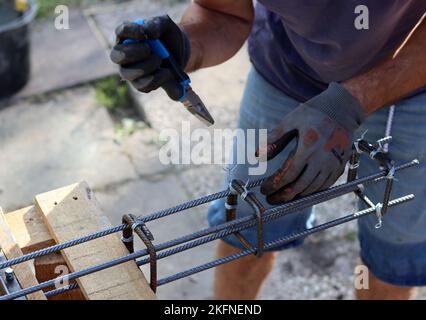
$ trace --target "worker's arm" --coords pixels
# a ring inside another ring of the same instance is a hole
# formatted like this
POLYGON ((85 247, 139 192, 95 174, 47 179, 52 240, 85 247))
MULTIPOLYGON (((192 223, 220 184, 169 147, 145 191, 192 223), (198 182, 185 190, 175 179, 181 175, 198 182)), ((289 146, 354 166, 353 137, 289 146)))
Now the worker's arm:
POLYGON ((397 51, 389 58, 367 72, 351 79, 343 83, 344 87, 361 102, 366 113, 370 114, 383 107, 388 106, 397 101, 401 98, 426 85, 426 13, 421 20, 409 35, 397 51))
POLYGON ((241 47, 248 37, 251 30, 254 14, 252 0, 195 0, 189 7, 185 13, 179 25, 187 33, 191 46, 191 55, 188 63, 186 67, 187 71, 192 71, 205 67, 217 65, 231 58, 241 47))
POLYGON ((130 22, 123 23, 116 29, 117 41, 111 52, 111 60, 120 66, 120 73, 123 79, 129 81, 138 90, 146 93, 162 87, 172 99, 177 100, 181 95, 181 87, 175 80, 172 72, 159 56, 154 54, 145 40, 159 40, 163 43, 179 66, 187 71, 193 71, 200 68, 220 64, 234 55, 244 43, 250 33, 254 12, 252 0, 197 0, 190 4, 179 26, 167 16, 159 16, 145 20, 143 25, 130 22), (130 43, 126 39, 137 40, 130 43))

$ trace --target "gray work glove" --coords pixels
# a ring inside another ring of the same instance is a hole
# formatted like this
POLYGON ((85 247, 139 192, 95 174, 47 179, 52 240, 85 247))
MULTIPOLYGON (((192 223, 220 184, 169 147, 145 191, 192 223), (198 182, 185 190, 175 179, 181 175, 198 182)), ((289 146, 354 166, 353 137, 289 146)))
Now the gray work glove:
POLYGON ((299 196, 304 196, 330 187, 344 171, 346 163, 349 159, 351 152, 354 132, 366 118, 361 103, 341 85, 337 83, 331 83, 327 89, 319 95, 302 104, 284 118, 268 137, 268 143, 267 150, 259 150, 257 155, 261 158, 269 160, 273 158, 283 150, 293 139, 297 139, 297 144, 279 170, 266 180, 261 187, 262 194, 266 195, 267 202, 273 205, 288 201, 299 196))
POLYGON ((120 74, 123 79, 129 81, 138 91, 147 93, 162 87, 172 100, 178 100, 183 96, 183 89, 174 78, 173 74, 160 57, 152 53, 148 44, 143 42, 145 40, 160 40, 183 70, 189 61, 190 51, 190 44, 186 35, 172 20, 168 15, 147 19, 143 25, 130 22, 125 22, 116 28, 116 44, 113 48, 110 54, 111 60, 120 66, 120 74), (123 42, 128 39, 143 41, 125 44, 123 42))

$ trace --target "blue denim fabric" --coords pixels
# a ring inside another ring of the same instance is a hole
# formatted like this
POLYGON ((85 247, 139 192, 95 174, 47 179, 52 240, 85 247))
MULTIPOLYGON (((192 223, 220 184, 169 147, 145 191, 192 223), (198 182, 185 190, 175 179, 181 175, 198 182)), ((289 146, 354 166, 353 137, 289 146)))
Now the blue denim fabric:
MULTIPOLYGON (((397 285, 414 286, 426 285, 426 201, 426 184, 424 180, 426 174, 426 139, 426 93, 403 100, 396 105, 392 134, 394 138, 390 146, 390 156, 399 164, 416 158, 420 160, 420 166, 398 173, 392 194, 392 198, 412 193, 416 195, 415 200, 397 207, 391 208, 383 220, 382 229, 374 229, 377 219, 372 215, 359 220, 359 237, 361 248, 361 258, 375 276, 386 282, 397 285)), ((239 119, 239 129, 273 129, 284 116, 300 104, 271 85, 252 69, 249 75, 244 95, 241 104, 239 119)), ((264 225, 264 234, 266 243, 313 226, 314 215, 311 207, 300 212, 289 215, 264 225)), ((267 172, 262 176, 248 176, 249 165, 235 165, 224 181, 226 186, 234 177, 244 181, 253 180, 270 175, 278 169, 287 157, 290 147, 268 163, 267 172)), ((385 108, 372 115, 358 131, 357 136, 368 130, 366 137, 371 141, 381 138, 384 134, 389 109, 385 108)), ((209 225, 217 225, 225 222, 224 199, 214 201, 208 210, 209 225)), ((377 163, 363 156, 359 173, 361 177, 378 171, 377 163)), ((383 184, 377 184, 366 187, 366 193, 375 203, 382 202, 383 184)), ((250 208, 240 201, 237 210, 237 218, 252 214, 250 208)), ((256 245, 256 230, 253 228, 242 232, 252 245, 256 245)), ((243 248, 242 244, 233 236, 225 238, 226 242, 236 247, 243 248)), ((276 249, 280 250, 301 245, 304 240, 299 240, 276 249)), ((267 203, 257 188, 254 191, 264 204, 267 203)))
MULTIPOLYGON (((412 193, 416 196, 414 200, 400 206, 390 208, 383 220, 383 226, 379 229, 373 228, 377 221, 374 216, 369 216, 359 220, 358 225, 358 230, 361 249, 361 258, 375 276, 384 281, 395 285, 406 286, 417 286, 426 285, 426 181, 426 93, 421 93, 396 103, 392 132, 393 140, 389 148, 390 156, 398 164, 410 161, 416 158, 420 161, 420 165, 397 173, 392 193, 393 198, 412 193)), ((368 130, 366 136, 371 141, 377 140, 384 135, 388 112, 388 109, 382 109, 372 115, 360 129, 360 132, 368 130)), ((375 203, 381 202, 384 189, 384 183, 367 186, 365 192, 375 203)), ((360 167, 359 176, 364 176, 377 171, 377 164, 371 159, 364 157, 360 167)))

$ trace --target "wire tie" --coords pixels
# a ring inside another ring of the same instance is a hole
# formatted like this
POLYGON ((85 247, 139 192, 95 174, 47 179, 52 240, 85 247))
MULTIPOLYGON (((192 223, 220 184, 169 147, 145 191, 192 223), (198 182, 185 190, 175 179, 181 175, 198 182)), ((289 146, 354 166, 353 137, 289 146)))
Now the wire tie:
POLYGON ((238 193, 232 185, 232 181, 230 181, 229 184, 229 190, 232 195, 238 195, 238 193))
POLYGON ((352 164, 349 165, 349 169, 354 170, 354 169, 358 169, 360 165, 360 163, 358 160, 356 163, 352 164))
POLYGON ((382 215, 381 210, 383 206, 381 203, 377 203, 375 206, 376 216, 378 221, 376 225, 375 224, 375 229, 380 229, 382 226, 382 215))
POLYGON ((237 205, 231 205, 226 202, 225 203, 225 208, 228 210, 232 210, 237 208, 237 205))
POLYGON ((377 141, 376 143, 378 144, 380 150, 384 152, 385 152, 385 145, 389 144, 392 140, 392 136, 387 136, 378 140, 377 141))
POLYGON ((397 181, 399 180, 395 178, 395 167, 393 164, 389 171, 386 177, 388 179, 395 180, 393 181, 397 181))
POLYGON ((134 238, 133 235, 131 236, 126 238, 126 237, 121 236, 121 241, 125 243, 129 243, 133 242, 134 238))

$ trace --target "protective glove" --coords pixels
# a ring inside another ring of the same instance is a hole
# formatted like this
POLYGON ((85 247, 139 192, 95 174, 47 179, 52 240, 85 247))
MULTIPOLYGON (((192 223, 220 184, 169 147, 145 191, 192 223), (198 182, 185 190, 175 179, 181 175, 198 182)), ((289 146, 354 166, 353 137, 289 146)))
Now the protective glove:
POLYGON ((125 44, 123 42, 128 39, 138 40, 142 41, 159 39, 164 45, 179 65, 184 69, 189 59, 190 53, 190 43, 185 33, 173 22, 168 15, 156 17, 146 20, 143 25, 130 22, 125 22, 116 28, 116 44, 113 48, 110 55, 111 60, 120 66, 120 74, 123 79, 130 81, 134 88, 142 92, 147 93, 162 87, 172 100, 179 100, 183 94, 183 89, 174 78, 170 69, 165 66, 161 58, 152 52, 148 44, 143 42, 137 42, 125 44))
POLYGON ((308 195, 317 191, 326 189, 332 185, 344 171, 346 163, 350 157, 354 132, 365 119, 365 114, 359 101, 353 96, 341 85, 337 83, 331 83, 327 89, 319 95, 300 105, 283 119, 277 127, 268 136, 268 144, 266 150, 258 150, 258 157, 268 160, 272 159, 284 149, 293 139, 297 139, 296 147, 292 150, 280 169, 278 170, 261 185, 261 192, 266 196, 267 202, 274 205, 291 200, 296 197, 308 195))

